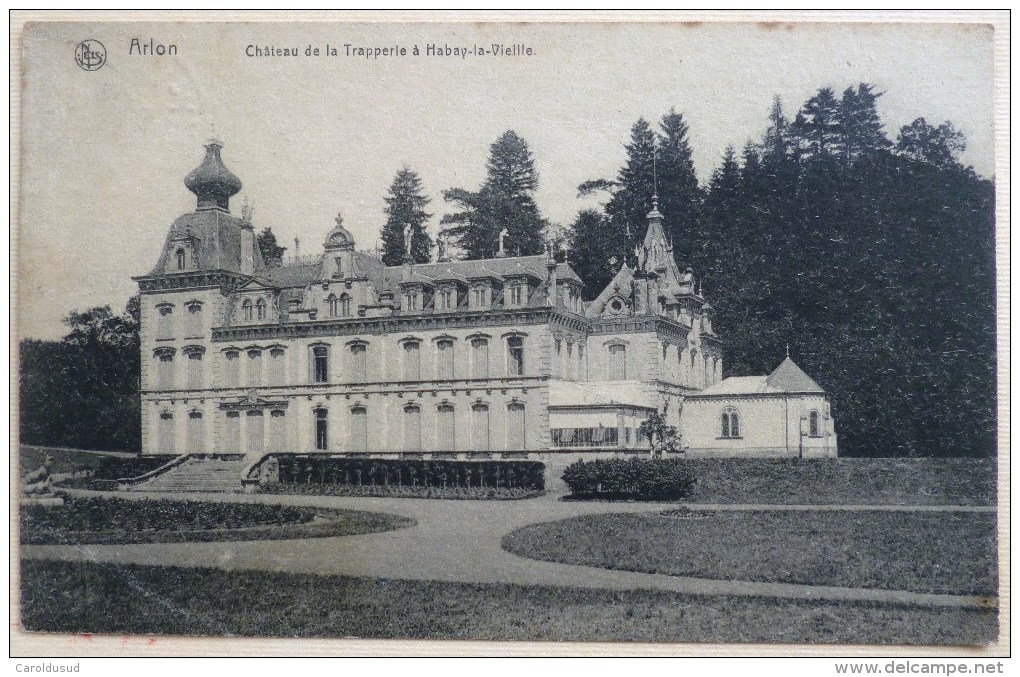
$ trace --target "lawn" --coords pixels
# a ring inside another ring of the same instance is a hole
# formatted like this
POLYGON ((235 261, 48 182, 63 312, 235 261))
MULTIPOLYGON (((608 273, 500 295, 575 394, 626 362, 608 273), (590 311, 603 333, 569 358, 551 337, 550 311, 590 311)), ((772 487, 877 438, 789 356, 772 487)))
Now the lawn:
POLYGON ((543 560, 616 569, 727 580, 743 580, 899 590, 943 594, 997 595, 995 515, 980 513, 845 511, 725 511, 702 513, 680 510, 681 517, 655 513, 590 515, 523 527, 503 537, 503 548, 520 556, 543 560))
POLYGON ((85 633, 295 637, 587 641, 840 643, 976 645, 993 641, 998 634, 996 609, 958 609, 719 596, 697 596, 647 591, 620 592, 501 584, 476 584, 304 575, 261 572, 22 560, 22 625, 26 630, 85 633))
POLYGON ((159 499, 129 500, 105 497, 67 498, 63 506, 23 505, 19 511, 21 543, 47 545, 88 543, 95 544, 162 543, 282 539, 328 537, 373 533, 412 526, 415 521, 398 515, 351 510, 332 510, 289 506, 159 499))
POLYGON ((996 498, 996 468, 994 459, 936 458, 842 458, 830 460, 769 459, 690 459, 698 482, 689 501, 698 503, 840 504, 943 505, 994 505, 996 498))

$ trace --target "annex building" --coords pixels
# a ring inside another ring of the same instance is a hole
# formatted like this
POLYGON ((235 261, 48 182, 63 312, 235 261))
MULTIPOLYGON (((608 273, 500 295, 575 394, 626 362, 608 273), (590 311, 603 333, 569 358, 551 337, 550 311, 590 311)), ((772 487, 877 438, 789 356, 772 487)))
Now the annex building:
POLYGON ((788 358, 768 377, 723 378, 723 342, 712 327, 712 308, 701 295, 692 272, 679 270, 662 228, 663 215, 653 208, 635 269, 625 265, 595 300, 581 299, 582 282, 572 268, 545 255, 388 266, 357 248, 353 236, 341 225, 323 228, 322 254, 273 266, 263 260, 250 219, 230 213, 230 198, 241 190, 241 181, 223 165, 220 142, 210 141, 203 161, 183 182, 197 198, 196 209, 173 221, 152 271, 136 278, 141 290, 141 397, 143 454, 243 454, 251 460, 273 452, 380 455, 427 459, 576 457, 577 452, 632 452, 649 449, 639 424, 655 410, 680 429, 690 455, 834 457, 838 444, 826 393, 788 358))

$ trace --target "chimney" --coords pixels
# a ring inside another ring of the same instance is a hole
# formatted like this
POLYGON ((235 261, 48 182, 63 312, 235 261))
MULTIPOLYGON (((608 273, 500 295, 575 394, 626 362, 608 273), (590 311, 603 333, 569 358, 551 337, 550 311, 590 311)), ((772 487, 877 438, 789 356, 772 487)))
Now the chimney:
POLYGON ((550 257, 547 262, 547 305, 553 307, 557 306, 557 288, 558 284, 557 275, 557 264, 554 258, 550 257))

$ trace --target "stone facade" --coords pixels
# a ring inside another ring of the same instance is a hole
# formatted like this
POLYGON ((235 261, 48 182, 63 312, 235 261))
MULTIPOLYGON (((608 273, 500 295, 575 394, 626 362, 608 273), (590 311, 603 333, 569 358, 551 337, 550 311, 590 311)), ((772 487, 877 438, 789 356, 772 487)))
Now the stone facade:
MULTIPOLYGON (((341 220, 326 234, 321 255, 271 266, 261 257, 250 218, 231 215, 229 201, 242 184, 222 163, 220 142, 209 142, 204 160, 184 181, 197 198, 196 210, 174 221, 154 269, 137 279, 142 293, 141 370, 143 453, 237 453, 256 459, 270 452, 395 455, 431 458, 540 458, 597 450, 623 453, 648 447, 637 431, 642 420, 655 410, 700 442, 694 418, 684 426, 688 399, 722 382, 722 342, 712 329, 712 309, 700 294, 692 271, 679 271, 662 229, 662 215, 654 207, 633 269, 625 265, 598 298, 588 303, 581 298, 582 282, 570 266, 545 255, 385 267, 378 258, 359 251, 341 220)), ((699 399, 707 421, 715 399, 699 399)), ((776 425, 767 415, 762 425, 776 425)))

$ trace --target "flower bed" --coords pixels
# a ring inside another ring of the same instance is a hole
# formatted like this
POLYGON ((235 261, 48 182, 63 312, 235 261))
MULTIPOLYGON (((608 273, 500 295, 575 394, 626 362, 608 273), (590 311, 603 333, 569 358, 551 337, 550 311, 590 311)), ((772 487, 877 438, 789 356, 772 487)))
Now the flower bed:
POLYGON ((333 536, 375 532, 412 525, 413 521, 397 516, 358 511, 317 509, 313 508, 242 503, 164 500, 130 500, 102 497, 68 498, 63 506, 23 506, 20 513, 20 534, 22 544, 41 545, 84 543, 121 543, 250 540, 333 536))
POLYGON ((461 487, 381 485, 365 485, 359 486, 336 484, 315 484, 275 483, 266 485, 261 488, 262 493, 371 497, 417 498, 459 500, 515 500, 535 497, 544 494, 542 490, 513 487, 461 487))

